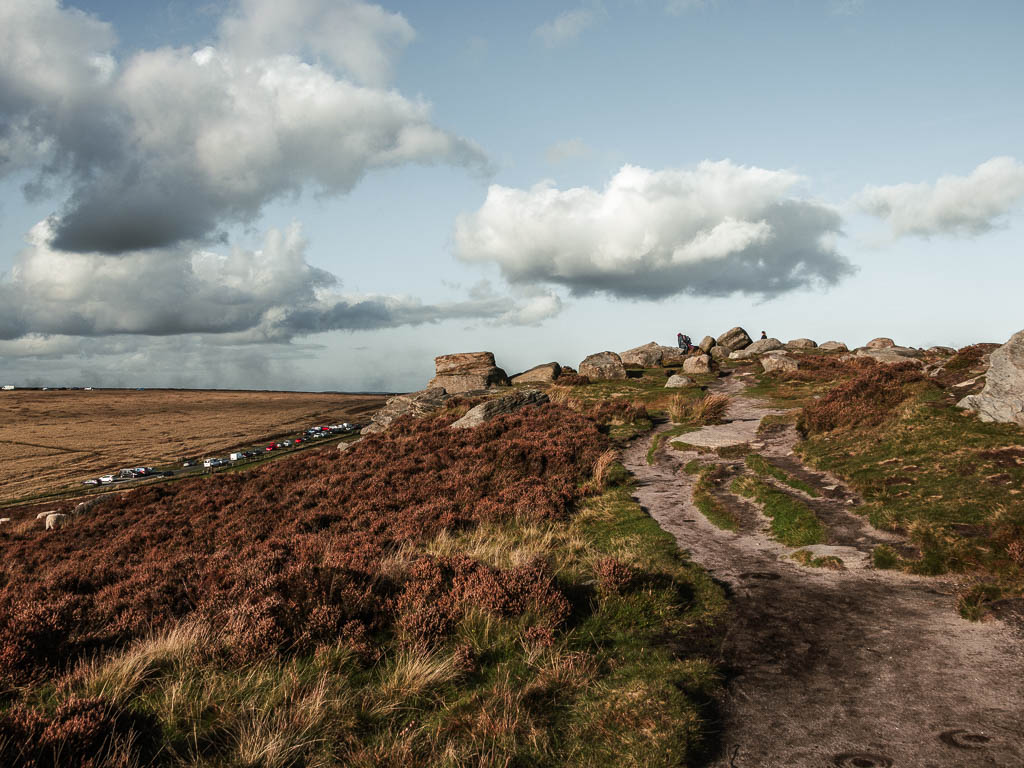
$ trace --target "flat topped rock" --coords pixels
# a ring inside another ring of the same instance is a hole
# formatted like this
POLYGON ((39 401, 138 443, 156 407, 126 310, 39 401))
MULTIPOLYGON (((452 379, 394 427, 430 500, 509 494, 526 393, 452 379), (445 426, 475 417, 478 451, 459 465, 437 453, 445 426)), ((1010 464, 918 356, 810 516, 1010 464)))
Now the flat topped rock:
POLYGON ((818 349, 825 351, 836 351, 847 352, 848 348, 846 344, 838 341, 828 341, 819 345, 818 349))
POLYGON ((866 343, 864 347, 871 349, 878 349, 891 348, 896 346, 895 342, 890 338, 886 337, 878 337, 866 343))
POLYGON ((742 350, 755 355, 776 350, 781 350, 784 346, 781 341, 775 338, 768 338, 753 342, 742 350))
POLYGON ((430 382, 427 388, 443 388, 450 394, 454 394, 487 389, 498 386, 507 386, 509 382, 505 371, 495 365, 494 355, 490 352, 474 352, 470 353, 456 353, 435 357, 435 376, 430 382))
POLYGON ((807 338, 800 338, 796 339, 793 339, 789 341, 784 345, 786 349, 795 350, 815 349, 818 346, 816 342, 807 338))
POLYGON ((605 351, 590 355, 582 361, 579 367, 579 374, 592 380, 609 379, 624 379, 628 377, 619 354, 609 351, 605 351))
POLYGON ((1024 426, 1024 329, 1012 336, 1008 342, 991 353, 985 386, 981 393, 967 396, 958 403, 959 407, 976 412, 982 421, 1014 423, 1024 426))
POLYGON ((442 355, 435 358, 435 375, 462 373, 484 372, 496 367, 494 355, 490 352, 470 352, 468 353, 457 353, 442 355))

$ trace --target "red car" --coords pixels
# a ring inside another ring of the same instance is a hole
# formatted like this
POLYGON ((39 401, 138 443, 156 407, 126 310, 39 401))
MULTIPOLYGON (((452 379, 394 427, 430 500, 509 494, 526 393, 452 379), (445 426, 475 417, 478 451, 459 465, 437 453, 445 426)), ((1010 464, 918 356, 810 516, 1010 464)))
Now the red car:
POLYGON ((276 449, 277 446, 274 442, 266 447, 266 451, 272 451, 276 449))
POLYGON ((300 438, 296 438, 293 442, 294 445, 297 445, 302 443, 304 439, 300 438))

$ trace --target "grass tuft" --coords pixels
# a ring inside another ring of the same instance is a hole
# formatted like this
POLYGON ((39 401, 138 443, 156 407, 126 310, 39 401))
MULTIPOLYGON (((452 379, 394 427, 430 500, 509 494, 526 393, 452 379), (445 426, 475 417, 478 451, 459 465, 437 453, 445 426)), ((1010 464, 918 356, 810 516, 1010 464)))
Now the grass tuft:
POLYGON ((730 489, 739 495, 753 499, 762 505, 765 513, 771 520, 771 530, 774 537, 786 546, 803 546, 822 543, 826 532, 824 527, 811 508, 801 501, 781 491, 754 477, 745 476, 734 480, 730 489))
POLYGON ((757 453, 748 453, 745 457, 745 462, 749 468, 762 477, 770 476, 790 487, 801 491, 812 497, 820 497, 820 492, 805 482, 773 464, 757 453))

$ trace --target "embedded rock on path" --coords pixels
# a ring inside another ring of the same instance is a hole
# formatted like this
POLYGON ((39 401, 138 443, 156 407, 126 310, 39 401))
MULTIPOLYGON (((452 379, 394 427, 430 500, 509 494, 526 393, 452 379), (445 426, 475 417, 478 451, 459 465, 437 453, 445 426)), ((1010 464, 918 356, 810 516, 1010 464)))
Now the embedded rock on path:
MULTIPOLYGON (((791 426, 757 437, 759 418, 773 410, 739 393, 742 386, 736 374, 711 387, 735 395, 726 416, 731 422, 682 435, 683 442, 711 447, 753 442, 764 456, 824 492, 817 499, 777 486, 808 503, 828 530, 825 544, 806 548, 817 554, 833 553, 844 559, 845 571, 806 568, 789 559, 793 551, 766 535, 767 519, 756 507, 722 490, 718 499, 734 504, 740 531, 724 531, 710 524, 692 503, 693 478, 681 468, 699 454, 662 446, 652 466, 645 461, 649 440, 637 440, 623 453, 623 462, 638 480, 636 499, 691 557, 730 589, 733 620, 722 652, 735 673, 724 708, 721 750, 710 764, 714 768, 812 768, 889 766, 893 768, 1005 768, 1024 765, 1024 643, 1019 633, 999 621, 966 622, 955 611, 954 585, 950 579, 921 577, 865 567, 872 548, 880 542, 900 544, 895 535, 873 529, 847 503, 858 500, 835 477, 803 467, 792 451, 797 437, 791 426)), ((742 471, 743 462, 701 453, 700 460, 725 464, 733 471, 742 471)))
POLYGON ((1024 426, 1024 329, 1012 336, 1008 342, 991 353, 985 386, 980 394, 967 396, 959 402, 958 406, 976 412, 982 421, 1011 422, 1024 426))

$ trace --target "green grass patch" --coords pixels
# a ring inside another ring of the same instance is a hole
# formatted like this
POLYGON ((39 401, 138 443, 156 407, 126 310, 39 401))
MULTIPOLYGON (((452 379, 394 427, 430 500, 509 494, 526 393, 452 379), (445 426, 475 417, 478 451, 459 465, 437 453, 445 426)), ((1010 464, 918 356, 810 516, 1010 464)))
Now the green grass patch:
POLYGON ((872 563, 874 568, 882 570, 900 568, 900 558, 897 552, 891 547, 887 545, 877 545, 872 552, 872 563))
POLYGON ((724 506, 714 494, 714 490, 718 482, 725 478, 725 468, 720 465, 706 465, 699 470, 699 477, 693 488, 693 498, 695 506, 711 523, 721 529, 734 531, 738 529, 738 523, 734 516, 724 506))
POLYGON ((745 462, 750 469, 760 476, 770 476, 790 487, 801 491, 813 497, 820 497, 820 492, 805 482, 773 464, 757 453, 748 453, 745 457, 745 462))
POLYGON ((813 553, 808 550, 801 549, 791 554, 790 558, 807 567, 820 568, 831 570, 845 570, 845 565, 840 557, 829 555, 816 557, 813 553))
POLYGON ((809 506, 795 498, 754 477, 744 476, 733 481, 731 488, 733 492, 761 503, 765 513, 771 520, 771 530, 774 537, 786 546, 804 546, 823 542, 825 528, 809 506))

